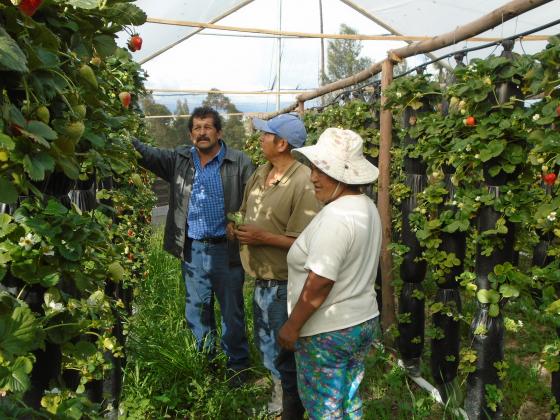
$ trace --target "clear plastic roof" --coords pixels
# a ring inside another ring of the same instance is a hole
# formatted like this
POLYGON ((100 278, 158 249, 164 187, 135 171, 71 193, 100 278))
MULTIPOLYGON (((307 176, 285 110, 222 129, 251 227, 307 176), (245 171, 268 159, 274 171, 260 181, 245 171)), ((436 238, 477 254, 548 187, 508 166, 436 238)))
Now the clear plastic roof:
MULTIPOLYGON (((285 38, 280 42, 273 36, 147 23, 136 29, 143 39, 142 50, 133 54, 150 76, 146 87, 189 90, 204 90, 215 88, 225 91, 264 91, 279 90, 314 89, 319 85, 321 40, 314 38, 285 38)), ((138 0, 134 3, 144 10, 149 18, 207 23, 247 28, 255 28, 306 33, 320 33, 321 11, 323 19, 323 34, 339 33, 340 24, 344 23, 365 35, 394 35, 433 36, 449 32, 486 14, 509 2, 502 0, 341 0, 150 0, 138 0)), ((552 1, 479 35, 483 37, 506 37, 546 24, 560 17, 560 0, 552 1)), ((373 62, 385 59, 387 51, 406 45, 401 41, 362 41, 362 56, 369 57, 373 62)), ((521 53, 533 53, 545 47, 547 41, 531 41, 516 42, 514 51, 521 53)), ((233 94, 236 101, 266 101, 268 111, 274 111, 275 98, 233 94)), ((436 56, 483 44, 475 41, 462 41, 453 46, 432 52, 436 56)), ((469 53, 466 60, 501 53, 501 48, 491 48, 469 53)), ((560 24, 536 34, 556 34, 560 32, 560 24)), ((426 57, 409 58, 409 67, 424 62, 426 57)), ((282 95, 283 104, 293 103, 295 95, 282 95)), ((127 36, 121 36, 120 44, 124 45, 127 36)), ((447 64, 454 65, 453 60, 446 60, 447 64)), ((324 40, 325 51, 328 40, 324 40)))

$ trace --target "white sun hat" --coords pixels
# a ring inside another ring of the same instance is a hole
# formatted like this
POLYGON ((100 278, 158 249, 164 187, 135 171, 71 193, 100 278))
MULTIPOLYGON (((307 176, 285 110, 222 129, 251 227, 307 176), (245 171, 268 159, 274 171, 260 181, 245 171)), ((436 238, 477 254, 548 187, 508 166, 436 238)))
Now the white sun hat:
POLYGON ((295 157, 299 154, 303 155, 306 159, 323 172, 332 178, 345 184, 352 185, 360 185, 372 183, 378 178, 379 172, 378 168, 366 160, 363 154, 363 140, 355 131, 336 128, 327 128, 321 135, 315 145, 295 149, 291 150, 295 157))

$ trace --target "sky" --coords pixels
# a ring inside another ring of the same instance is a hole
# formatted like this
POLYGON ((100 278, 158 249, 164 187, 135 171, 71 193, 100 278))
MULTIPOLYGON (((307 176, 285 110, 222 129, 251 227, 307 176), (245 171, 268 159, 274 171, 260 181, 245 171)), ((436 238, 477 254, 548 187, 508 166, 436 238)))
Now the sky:
MULTIPOLYGON (((276 89, 275 83, 278 70, 278 39, 231 36, 213 36, 197 34, 143 65, 149 76, 146 87, 153 88, 210 89, 253 91, 276 89)), ((319 0, 256 0, 216 23, 222 25, 314 33, 320 33, 319 0)), ((315 89, 318 85, 321 43, 319 39, 282 39, 280 83, 281 89, 315 89)), ((341 23, 356 29, 359 33, 371 35, 384 34, 388 32, 338 0, 323 0, 323 33, 339 33, 341 23)), ((251 95, 247 96, 227 94, 243 111, 250 111, 253 106, 259 112, 276 110, 276 95, 251 95)), ((362 55, 376 61, 385 58, 387 50, 405 45, 401 42, 373 41, 362 41, 362 55)), ((147 6, 146 11, 150 17, 162 17, 168 12, 153 10, 147 6)), ((176 103, 177 97, 156 96, 156 100, 171 104, 176 103)), ((282 101, 281 107, 295 101, 295 95, 281 95, 282 101)), ((243 35, 243 33, 206 30, 201 33, 214 33, 230 35, 243 35)), ((197 101, 195 97, 187 96, 188 103, 197 101)), ((145 1, 138 1, 137 6, 150 5, 145 1)), ((185 28, 165 26, 181 32, 185 28)), ((325 67, 326 63, 326 52, 327 40, 325 40, 325 67)), ((178 17, 170 17, 179 20, 190 20, 178 17)))

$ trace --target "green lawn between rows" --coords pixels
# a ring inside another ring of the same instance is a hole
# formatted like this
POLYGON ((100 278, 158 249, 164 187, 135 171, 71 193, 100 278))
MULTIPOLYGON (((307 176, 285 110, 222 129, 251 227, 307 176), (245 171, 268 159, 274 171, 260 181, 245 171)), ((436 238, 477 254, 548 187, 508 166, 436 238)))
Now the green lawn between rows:
MULTIPOLYGON (((179 262, 161 249, 162 232, 159 228, 155 233, 150 248, 148 264, 149 275, 136 291, 134 300, 135 312, 128 323, 127 362, 119 418, 156 418, 267 419, 264 409, 270 384, 265 370, 260 363, 252 338, 252 282, 247 280, 245 297, 247 321, 253 363, 251 384, 241 389, 229 388, 223 354, 211 365, 202 354, 197 353, 184 319, 184 286, 181 276, 179 262)), ((504 398, 504 419, 548 419, 550 400, 550 375, 539 369, 538 363, 544 335, 551 334, 534 324, 537 318, 518 302, 508 309, 522 315, 525 327, 513 336, 506 333, 506 360, 509 366, 503 388, 504 398)), ((445 408, 434 402, 428 393, 416 386, 397 365, 391 352, 373 348, 367 360, 366 376, 361 388, 365 403, 365 419, 454 419, 452 407, 445 408)), ((429 381, 429 343, 425 349, 423 370, 425 378, 429 381)), ((460 389, 465 390, 464 378, 460 378, 460 389)), ((468 326, 464 324, 464 337, 468 331, 468 326)))

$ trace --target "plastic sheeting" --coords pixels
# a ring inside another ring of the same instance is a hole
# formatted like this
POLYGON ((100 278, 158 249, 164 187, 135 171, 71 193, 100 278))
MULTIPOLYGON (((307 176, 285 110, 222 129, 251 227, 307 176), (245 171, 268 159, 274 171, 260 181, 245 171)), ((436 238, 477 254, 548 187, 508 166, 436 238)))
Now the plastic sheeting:
MULTIPOLYGON (((433 36, 452 31, 456 28, 472 21, 508 3, 503 0, 472 0, 468 1, 446 0, 392 0, 388 1, 372 0, 353 0, 354 3, 398 31, 405 35, 433 36)), ((481 37, 496 37, 503 38, 532 29, 560 18, 560 1, 556 0, 528 12, 479 35, 481 37)), ((513 52, 532 54, 544 48, 546 41, 528 41, 516 44, 513 52)), ((450 52, 479 45, 481 43, 464 41, 453 46, 432 52, 438 57, 450 52)), ((489 56, 493 48, 468 53, 468 58, 489 56)), ((560 25, 557 25, 535 34, 555 34, 560 32, 560 25)))
MULTIPOLYGON (((509 2, 502 0, 472 0, 468 1, 446 0, 354 0, 343 2, 351 7, 353 5, 390 26, 403 35, 432 36, 451 31, 458 27, 474 20, 509 2)), ((252 2, 245 0, 168 0, 164 1, 138 0, 134 3, 146 12, 148 17, 209 23, 233 13, 237 13, 247 4, 252 2)), ((485 37, 507 37, 536 27, 560 17, 560 0, 555 0, 479 35, 485 37)), ((160 49, 196 32, 198 28, 184 27, 147 23, 138 29, 144 40, 142 50, 135 54, 135 59, 142 61, 160 49)), ((521 45, 517 45, 514 51, 532 53, 544 48, 545 41, 527 41, 521 45)), ((456 46, 439 50, 434 53, 438 56, 462 47, 479 45, 472 42, 462 42, 456 46)), ((270 2, 270 13, 278 13, 277 2, 268 0, 253 0, 257 2, 270 2)), ((560 32, 560 25, 541 31, 541 34, 552 34, 560 32)), ((486 56, 490 51, 473 52, 472 56, 486 56)), ((256 21, 246 25, 255 28, 263 27, 256 21)), ((287 15, 282 18, 288 23, 291 17, 287 15)), ((376 32, 373 25, 372 34, 376 32)), ((310 16, 311 21, 316 17, 310 16)))
MULTIPOLYGON (((275 38, 241 37, 246 34, 233 32, 202 30, 189 27, 147 23, 136 29, 143 38, 142 50, 133 54, 134 59, 143 64, 150 77, 147 84, 149 88, 205 89, 216 88, 224 90, 276 90, 278 46, 275 38), (202 36, 210 32, 238 36, 238 38, 202 36), (153 54, 176 43, 171 49, 152 59, 153 54), (186 48, 186 44, 192 44, 194 48, 186 48), (211 80, 203 82, 204 75, 211 80)), ((338 22, 333 22, 328 11, 341 5, 362 23, 357 26, 358 32, 367 35, 390 34, 389 28, 402 35, 433 36, 451 31, 484 15, 508 3, 506 0, 472 0, 468 1, 446 0, 322 0, 325 27, 323 33, 337 33, 340 24, 345 23, 354 26, 354 21, 348 21, 346 14, 337 13, 338 22), (372 19, 384 23, 380 27, 372 19)), ((156 18, 278 30, 314 33, 319 33, 319 0, 243 0, 138 0, 134 3, 144 10, 149 18, 156 18)), ((289 38, 282 41, 281 89, 315 89, 319 83, 319 55, 320 43, 319 39, 289 38)), ((537 27, 560 17, 560 0, 548 3, 479 35, 487 37, 505 37, 537 27)), ((385 57, 386 50, 406 45, 402 42, 364 41, 362 55, 377 61, 385 57)), ((544 48, 546 41, 527 41, 515 44, 514 53, 534 53, 544 48)), ((464 41, 432 53, 436 56, 478 45, 482 43, 464 41)), ((475 57, 483 57, 501 52, 501 48, 493 47, 467 54, 466 62, 475 57)), ((560 24, 541 32, 540 34, 555 34, 560 32, 560 24)), ((121 34, 119 44, 124 46, 129 35, 121 34)), ((421 59, 409 59, 409 67, 420 63, 421 59)), ((454 59, 447 59, 447 64, 455 66, 454 59)), ((284 96, 290 103, 294 97, 284 96)))
MULTIPOLYGON (((182 0, 167 0, 163 1, 145 0, 137 0, 134 4, 144 10, 148 17, 174 20, 179 21, 189 21, 210 23, 236 9, 241 5, 248 2, 244 0, 196 0, 192 1, 182 0)), ((146 23, 137 29, 143 39, 142 49, 134 54, 135 60, 141 62, 160 50, 180 40, 191 36, 197 32, 200 28, 175 26, 150 23, 146 23)))

